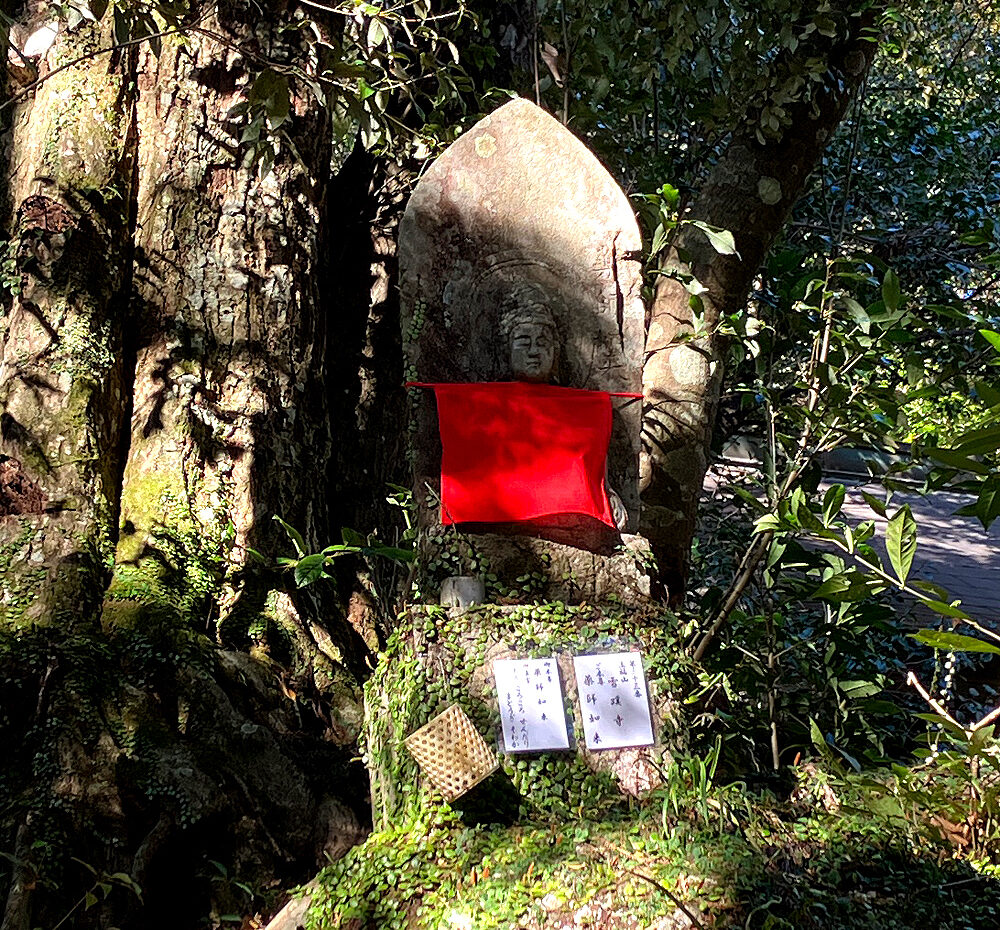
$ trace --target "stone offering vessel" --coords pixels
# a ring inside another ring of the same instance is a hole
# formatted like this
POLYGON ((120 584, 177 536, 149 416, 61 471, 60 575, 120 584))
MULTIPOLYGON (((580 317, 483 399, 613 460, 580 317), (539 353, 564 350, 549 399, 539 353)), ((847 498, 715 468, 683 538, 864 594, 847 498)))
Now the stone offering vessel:
MULTIPOLYGON (((641 235, 626 196, 593 154, 559 122, 527 100, 510 101, 470 129, 438 158, 414 189, 399 233, 400 293, 407 381, 425 382, 525 381, 612 392, 640 392, 644 336, 644 309, 641 298, 641 235)), ((638 467, 641 406, 638 401, 615 399, 607 483, 620 499, 616 519, 626 533, 638 529, 638 467)), ((439 522, 440 443, 433 392, 414 390, 410 443, 421 526, 427 530, 439 522)), ((572 526, 558 541, 597 550, 584 535, 574 539, 572 526)))

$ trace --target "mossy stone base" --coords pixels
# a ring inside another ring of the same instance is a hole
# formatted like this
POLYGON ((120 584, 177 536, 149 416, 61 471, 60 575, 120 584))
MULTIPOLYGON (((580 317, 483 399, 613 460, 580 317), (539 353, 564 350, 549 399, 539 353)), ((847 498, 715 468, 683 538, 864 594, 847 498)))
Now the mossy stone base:
POLYGON ((518 600, 560 601, 570 604, 604 604, 638 608, 650 604, 653 556, 644 537, 625 535, 618 550, 603 554, 538 538, 516 535, 457 533, 454 528, 438 525, 422 531, 419 543, 422 571, 419 583, 423 595, 436 599, 444 578, 459 575, 476 575, 483 578, 493 601, 518 600))
POLYGON ((472 806, 499 823, 534 817, 588 817, 626 805, 627 799, 659 784, 666 759, 686 742, 677 704, 673 698, 681 631, 673 615, 653 608, 643 613, 554 602, 531 605, 479 605, 464 612, 424 605, 404 611, 397 630, 366 689, 365 759, 371 775, 375 827, 433 803, 434 793, 404 746, 403 739, 453 703, 462 706, 486 741, 500 748, 500 722, 491 663, 500 658, 557 656, 560 668, 566 712, 574 748, 569 751, 518 755, 501 754, 501 769, 454 807, 472 806), (572 655, 638 649, 643 655, 653 714, 656 744, 649 748, 592 752, 585 749, 572 668, 572 655))

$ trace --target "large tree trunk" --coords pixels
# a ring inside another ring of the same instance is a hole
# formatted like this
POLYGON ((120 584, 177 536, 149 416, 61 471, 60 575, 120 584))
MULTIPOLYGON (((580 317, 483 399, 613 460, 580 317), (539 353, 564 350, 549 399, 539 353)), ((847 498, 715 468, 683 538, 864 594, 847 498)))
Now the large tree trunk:
MULTIPOLYGON (((5 580, 0 606, 0 623, 7 628, 34 624, 89 625, 96 623, 117 533, 121 427, 125 405, 121 344, 132 258, 129 208, 135 150, 133 83, 134 54, 94 58, 54 77, 40 88, 33 101, 16 110, 10 142, 9 198, 16 219, 12 223, 21 291, 4 322, 0 374, 0 554, 5 580)), ((59 40, 55 53, 71 58, 85 53, 109 38, 88 30, 59 40)))
MULTIPOLYGON (((355 839, 366 818, 364 772, 352 757, 361 715, 359 685, 370 669, 370 649, 350 623, 334 586, 301 596, 290 581, 248 559, 249 547, 272 557, 292 549, 270 516, 281 515, 318 550, 334 536, 326 482, 352 443, 330 425, 350 422, 357 395, 335 396, 330 384, 330 359, 352 359, 356 379, 366 332, 330 347, 328 322, 335 312, 328 240, 344 204, 327 205, 330 141, 327 111, 293 86, 293 110, 270 172, 240 164, 226 115, 255 68, 237 49, 279 61, 302 58, 300 32, 279 32, 280 8, 262 25, 256 3, 234 0, 204 9, 199 30, 181 40, 166 38, 158 61, 148 50, 97 56, 56 76, 19 104, 9 140, 9 193, 23 290, 3 322, 0 387, 0 735, 16 752, 0 781, 0 843, 25 855, 6 894, 3 930, 54 924, 87 889, 87 874, 68 859, 72 854, 98 869, 130 873, 145 890, 145 906, 117 887, 102 919, 154 926, 194 925, 210 907, 245 907, 210 877, 210 858, 258 881, 286 885, 306 879, 322 860, 355 839), (33 895, 42 875, 59 893, 33 895), (45 863, 38 848, 64 851, 45 863)), ((56 41, 49 63, 111 44, 109 13, 104 30, 86 24, 56 41)), ((363 321, 369 316, 370 263, 345 269, 343 291, 362 295, 349 312, 363 321)), ((357 217, 369 217, 370 178, 344 179, 359 186, 357 217)))
MULTIPOLYGON (((166 45, 158 62, 148 55, 142 71, 138 109, 139 147, 134 328, 130 348, 135 360, 131 440, 122 496, 122 531, 111 598, 134 602, 167 587, 191 592, 189 605, 224 642, 255 639, 266 648, 267 626, 277 624, 336 678, 365 675, 368 656, 362 639, 341 619, 344 614, 326 592, 293 598, 273 591, 274 581, 247 560, 248 547, 274 554, 291 548, 270 518, 276 513, 298 529, 316 550, 331 540, 327 496, 317 492, 316 479, 328 470, 333 448, 326 381, 329 308, 323 300, 323 257, 330 144, 327 112, 302 88, 293 96, 294 113, 271 171, 234 166, 234 139, 225 117, 249 79, 249 65, 239 54, 198 32, 186 40, 166 45), (328 644, 331 632, 339 650, 309 648, 309 643, 328 644)), ((203 22, 235 45, 254 39, 252 5, 235 5, 203 22)), ((261 52, 277 61, 302 55, 299 48, 271 36, 261 52)))
POLYGON ((701 232, 685 226, 663 268, 691 274, 707 289, 701 296, 708 337, 683 341, 682 337, 694 329, 690 294, 681 281, 665 275, 658 279, 649 323, 644 371, 645 405, 640 483, 642 491, 644 533, 650 539, 664 584, 675 604, 684 597, 700 492, 709 461, 712 428, 724 372, 727 339, 713 332, 720 320, 744 307, 755 275, 870 66, 877 46, 863 31, 872 23, 868 16, 851 18, 846 36, 819 39, 775 64, 777 78, 812 55, 829 64, 821 88, 789 108, 789 123, 777 137, 760 140, 756 119, 749 117, 735 133, 695 199, 686 218, 735 232, 737 255, 719 255, 701 232))
MULTIPOLYGON (((135 160, 134 54, 95 57, 52 78, 15 113, 9 145, 9 193, 20 290, 5 321, 0 380, 0 544, 3 586, 0 596, 0 631, 10 638, 15 632, 47 627, 54 638, 96 631, 117 535, 122 427, 126 402, 121 346, 132 260, 130 198, 135 160)), ((37 842, 46 840, 41 811, 76 793, 66 779, 80 779, 83 766, 72 766, 33 786, 34 800, 24 806, 15 832, 18 863, 4 907, 2 930, 26 930, 31 924, 37 878, 29 863, 37 842)), ((61 681, 58 659, 52 654, 38 685, 38 697, 24 725, 45 728, 52 722, 52 691, 61 681)), ((59 39, 52 54, 74 59, 108 42, 110 31, 87 30, 59 39)), ((51 728, 51 756, 79 762, 77 727, 51 728)), ((107 782, 89 785, 93 807, 122 826, 108 804, 107 782)), ((25 671, 7 668, 8 682, 25 671)))

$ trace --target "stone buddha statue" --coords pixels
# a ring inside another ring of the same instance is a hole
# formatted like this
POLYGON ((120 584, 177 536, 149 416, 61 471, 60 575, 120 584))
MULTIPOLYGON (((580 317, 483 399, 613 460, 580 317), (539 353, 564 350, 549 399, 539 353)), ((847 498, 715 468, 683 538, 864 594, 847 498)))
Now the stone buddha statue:
MULTIPOLYGON (((501 333, 508 347, 509 369, 512 380, 541 384, 557 384, 560 343, 558 324, 547 305, 541 289, 529 283, 515 289, 504 303, 507 308, 500 320, 501 333)), ((627 510, 619 495, 604 482, 613 518, 618 529, 625 530, 628 520, 627 510)))
MULTIPOLYGON (((463 384, 511 381, 626 394, 641 392, 645 311, 642 300, 641 237, 629 200, 593 154, 561 124, 532 103, 519 98, 503 106, 462 135, 428 169, 414 189, 399 227, 399 296, 407 380, 435 384, 463 384)), ((526 572, 546 577, 545 596, 574 602, 599 600, 605 590, 622 597, 622 578, 634 576, 634 557, 615 551, 620 544, 642 546, 633 534, 639 526, 639 470, 641 403, 614 400, 606 474, 613 519, 624 532, 561 512, 538 532, 523 536, 510 526, 462 527, 497 575, 512 589, 526 572)), ((443 565, 453 536, 442 529, 440 491, 441 459, 440 421, 435 397, 428 391, 413 391, 408 436, 418 527, 424 532, 420 565, 443 565)))

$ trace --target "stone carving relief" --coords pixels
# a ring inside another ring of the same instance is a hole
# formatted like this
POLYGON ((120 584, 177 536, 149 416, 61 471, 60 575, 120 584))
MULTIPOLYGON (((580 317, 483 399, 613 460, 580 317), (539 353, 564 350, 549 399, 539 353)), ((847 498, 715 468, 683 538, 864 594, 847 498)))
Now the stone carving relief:
MULTIPOLYGON (((626 196, 591 152, 556 120, 526 100, 513 100, 475 125, 436 161, 414 189, 401 225, 399 241, 401 306, 408 381, 451 382, 520 380, 611 392, 641 392, 644 310, 641 298, 640 233, 626 196)), ((638 470, 640 402, 615 399, 607 483, 619 493, 631 533, 638 527, 638 470)), ((424 526, 438 521, 432 492, 439 480, 440 450, 432 392, 415 392, 411 442, 416 490, 424 526)))

